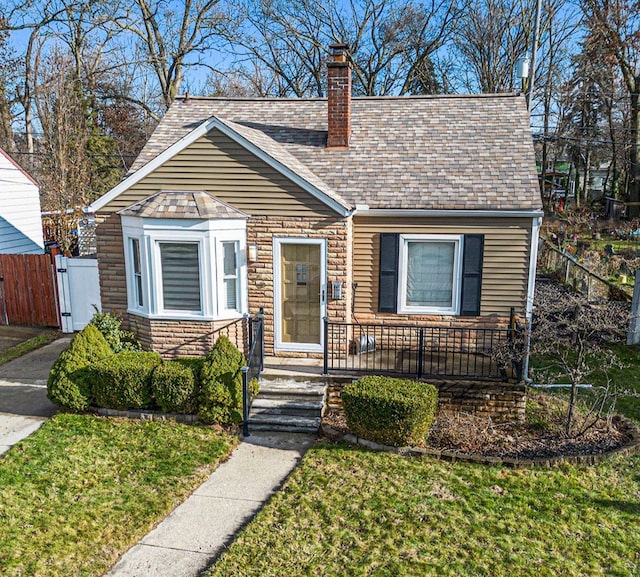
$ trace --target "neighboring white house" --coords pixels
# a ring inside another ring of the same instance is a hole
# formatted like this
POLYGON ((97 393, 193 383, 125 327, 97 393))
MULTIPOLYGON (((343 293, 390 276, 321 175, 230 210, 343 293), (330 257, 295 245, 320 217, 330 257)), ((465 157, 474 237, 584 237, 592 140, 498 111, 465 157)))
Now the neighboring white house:
POLYGON ((44 247, 39 189, 37 184, 4 150, 0 149, 0 253, 44 253, 44 247))

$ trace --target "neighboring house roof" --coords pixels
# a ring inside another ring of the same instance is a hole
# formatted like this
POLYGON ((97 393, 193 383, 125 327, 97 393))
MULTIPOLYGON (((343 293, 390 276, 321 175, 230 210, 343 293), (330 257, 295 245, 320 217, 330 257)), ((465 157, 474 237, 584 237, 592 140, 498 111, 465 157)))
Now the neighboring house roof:
MULTIPOLYGON (((238 139, 243 139, 283 168, 301 178, 311 190, 349 209, 364 204, 371 209, 442 210, 540 210, 541 203, 528 115, 523 96, 510 94, 495 95, 402 97, 366 97, 352 99, 350 144, 347 150, 327 150, 327 99, 278 99, 178 98, 170 108, 135 161, 129 176, 114 192, 124 190, 172 147, 179 152, 181 138, 185 145, 209 123, 212 128, 227 129, 238 139)), ((97 208, 107 203, 109 194, 95 204, 97 208)))
POLYGON ((229 219, 248 218, 248 215, 215 198, 203 191, 161 191, 118 212, 122 215, 149 218, 210 219, 229 219))
POLYGON ((35 186, 39 188, 38 184, 33 177, 20 166, 7 152, 0 148, 0 155, 4 156, 19 172, 35 186))
POLYGON ((4 151, 0 148, 0 253, 42 253, 44 249, 39 190, 37 183, 4 151))

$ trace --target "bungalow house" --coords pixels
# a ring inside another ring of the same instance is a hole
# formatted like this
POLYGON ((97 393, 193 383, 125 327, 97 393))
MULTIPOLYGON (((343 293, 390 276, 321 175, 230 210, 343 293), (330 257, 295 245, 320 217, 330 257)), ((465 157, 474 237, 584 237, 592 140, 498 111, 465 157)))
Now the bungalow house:
POLYGON ((28 173, 7 154, 4 150, 0 149, 0 254, 42 254, 44 249, 39 190, 39 186, 28 173))
POLYGON ((343 45, 333 45, 333 61, 328 63, 328 98, 276 99, 179 97, 169 109, 123 181, 91 205, 97 221, 97 245, 103 310, 119 313, 146 345, 168 357, 205 352, 211 345, 211 334, 219 327, 264 309, 265 354, 279 356, 321 356, 324 348, 323 317, 337 323, 505 328, 513 310, 523 318, 531 313, 538 232, 542 212, 528 115, 523 96, 507 94, 497 95, 351 98, 351 73, 343 45))

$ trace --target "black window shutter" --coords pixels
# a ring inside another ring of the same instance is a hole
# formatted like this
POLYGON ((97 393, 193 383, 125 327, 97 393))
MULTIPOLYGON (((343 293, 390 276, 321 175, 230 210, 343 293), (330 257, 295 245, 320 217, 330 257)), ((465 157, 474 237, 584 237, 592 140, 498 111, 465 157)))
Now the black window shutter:
POLYGON ((484 235, 478 234, 466 234, 464 238, 461 298, 460 314, 463 316, 476 316, 480 314, 481 289, 483 264, 483 255, 484 235))
POLYGON ((380 238, 380 255, 379 278, 379 312, 397 312, 398 278, 399 238, 399 234, 395 233, 381 233, 380 238))

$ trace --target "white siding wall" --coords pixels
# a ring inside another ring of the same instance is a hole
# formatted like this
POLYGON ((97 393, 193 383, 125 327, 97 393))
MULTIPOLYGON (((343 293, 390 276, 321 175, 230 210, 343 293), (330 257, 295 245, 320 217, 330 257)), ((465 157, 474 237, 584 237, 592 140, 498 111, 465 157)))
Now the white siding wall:
POLYGON ((11 161, 1 149, 0 152, 0 253, 42 253, 44 248, 39 191, 37 187, 16 164, 11 161))

